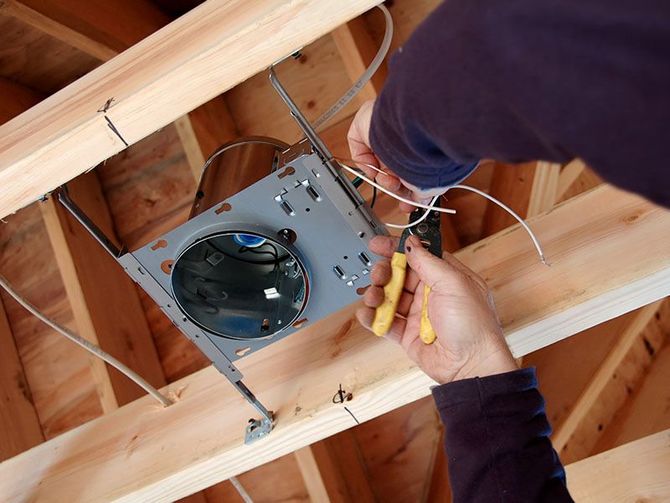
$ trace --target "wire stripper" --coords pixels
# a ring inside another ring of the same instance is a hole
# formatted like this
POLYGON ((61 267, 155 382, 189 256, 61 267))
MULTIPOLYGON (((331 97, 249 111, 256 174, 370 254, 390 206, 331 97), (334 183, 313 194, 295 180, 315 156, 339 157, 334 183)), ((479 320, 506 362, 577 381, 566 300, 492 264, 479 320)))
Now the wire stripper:
MULTIPOLYGON (((405 253, 405 242, 409 236, 414 235, 419 237, 424 247, 435 256, 442 257, 442 249, 440 219, 440 213, 432 210, 425 220, 403 231, 399 244, 391 259, 392 274, 391 279, 384 289, 384 302, 376 310, 371 330, 378 336, 382 336, 388 333, 393 322, 400 298, 402 294, 406 277, 407 261, 405 253)), ((428 317, 427 306, 430 286, 424 285, 423 300, 420 325, 420 338, 426 344, 432 344, 437 338, 428 317)), ((419 220, 426 211, 418 208, 410 214, 409 223, 411 224, 419 220)))

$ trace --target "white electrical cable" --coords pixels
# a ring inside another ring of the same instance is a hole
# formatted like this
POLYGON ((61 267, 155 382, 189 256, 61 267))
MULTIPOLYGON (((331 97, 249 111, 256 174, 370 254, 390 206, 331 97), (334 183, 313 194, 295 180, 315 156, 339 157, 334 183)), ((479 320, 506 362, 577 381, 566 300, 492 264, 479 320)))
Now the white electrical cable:
MULTIPOLYGON (((457 212, 452 209, 437 207, 433 207, 429 205, 410 200, 383 187, 363 174, 361 171, 346 164, 340 159, 335 158, 334 160, 344 169, 355 176, 359 177, 365 182, 397 200, 418 208, 435 211, 448 214, 454 214, 457 212)), ((381 173, 385 173, 382 170, 366 163, 358 163, 373 168, 381 173)))
MULTIPOLYGON (((376 187, 385 193, 398 200, 414 206, 428 209, 418 222, 403 227, 396 224, 385 224, 386 226, 394 228, 409 228, 423 221, 431 210, 446 213, 455 214, 456 210, 445 209, 438 207, 433 208, 434 200, 428 205, 424 205, 407 199, 383 188, 355 169, 348 166, 340 159, 334 159, 339 163, 342 168, 359 177, 364 181, 369 184, 376 187)), ((461 184, 456 184, 446 188, 445 193, 454 188, 468 190, 482 196, 496 204, 513 216, 523 227, 530 237, 542 263, 548 265, 543 249, 537 238, 526 222, 515 212, 502 202, 487 193, 473 187, 461 184)), ((371 164, 351 160, 347 160, 367 167, 377 172, 389 176, 383 170, 371 164)))
POLYGON ((432 209, 426 209, 424 213, 419 219, 414 222, 408 224, 404 224, 384 223, 384 225, 390 228, 399 229, 406 229, 411 228, 419 224, 425 220, 433 209, 434 206, 440 196, 434 196, 429 205, 432 209))
POLYGON ((161 393, 138 374, 117 359, 94 344, 76 334, 61 326, 46 316, 20 295, 10 286, 4 277, 0 274, 0 286, 5 289, 10 296, 24 308, 34 316, 53 329, 70 340, 104 361, 125 375, 148 393, 165 407, 172 405, 172 401, 161 393))
POLYGON ((242 499, 244 503, 253 503, 253 500, 243 486, 236 477, 231 477, 229 480, 234 487, 237 491, 239 495, 242 499))
POLYGON ((516 219, 526 231, 530 237, 537 251, 541 261, 543 264, 548 265, 546 258, 541 245, 534 233, 523 219, 519 215, 506 205, 494 197, 480 190, 473 187, 461 184, 456 184, 447 188, 447 191, 453 189, 464 189, 475 193, 483 197, 496 204, 506 211, 516 219))
POLYGON ((345 94, 313 123, 313 127, 317 132, 321 130, 326 123, 351 101, 369 81, 374 73, 376 72, 383 62, 390 48, 393 35, 393 21, 389 11, 385 6, 380 4, 376 6, 381 10, 384 15, 385 23, 385 33, 381 44, 379 50, 366 70, 345 94))

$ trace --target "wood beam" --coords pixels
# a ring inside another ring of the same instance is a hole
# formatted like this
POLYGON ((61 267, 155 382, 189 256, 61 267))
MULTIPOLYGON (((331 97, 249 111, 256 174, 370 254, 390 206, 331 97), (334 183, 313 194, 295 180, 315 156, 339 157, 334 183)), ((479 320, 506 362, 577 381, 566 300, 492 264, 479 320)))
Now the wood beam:
MULTIPOLYGON (((80 335, 97 344, 135 370, 154 386, 163 386, 165 382, 161 365, 135 285, 116 262, 64 208, 50 197, 41 207, 42 213, 80 335)), ((110 368, 99 358, 91 356, 91 367, 104 411, 108 412, 143 395, 144 391, 122 374, 110 368)), ((96 174, 91 172, 77 178, 68 184, 71 196, 94 222, 110 237, 114 236, 113 223, 96 174)))
POLYGON ((556 200, 560 201, 571 186, 580 176, 586 168, 585 163, 580 159, 576 158, 563 167, 559 176, 558 186, 556 192, 556 200))
POLYGON ((665 336, 660 331, 654 332, 651 326, 660 322, 661 317, 665 320, 670 319, 670 301, 666 300, 651 304, 639 310, 623 332, 587 387, 572 408, 569 414, 557 429, 552 438, 554 447, 565 464, 584 458, 589 455, 604 430, 611 422, 616 412, 639 385, 658 351, 665 342, 665 336))
POLYGON ((423 503, 429 503, 436 502, 447 503, 451 501, 451 491, 446 454, 444 450, 444 434, 441 430, 437 440, 430 469, 427 478, 427 485, 422 500, 423 503))
MULTIPOLYGON (((102 61, 107 61, 153 33, 169 23, 170 19, 148 0, 112 0, 105 2, 92 2, 82 5, 80 1, 62 0, 7 0, 0 4, 0 14, 10 15, 102 61), (111 17, 111 22, 106 21, 111 17)), ((206 158, 218 146, 235 138, 237 133, 223 96, 219 96, 188 114, 176 120, 175 124, 188 161, 198 180, 206 158)), ((28 105, 21 112, 28 110, 28 105)))
POLYGON ((560 164, 551 163, 542 161, 538 161, 535 166, 535 171, 532 184, 528 206, 524 217, 529 218, 550 210, 554 205, 556 201, 559 177, 561 169, 560 164))
POLYGON ((148 0, 108 0, 104 2, 82 2, 78 0, 3 0, 0 4, 0 14, 14 17, 43 32, 102 61, 107 61, 168 23, 170 19, 148 0))
POLYGON ((198 184, 205 162, 219 146, 234 140, 240 136, 225 100, 225 96, 221 95, 208 102, 175 121, 176 128, 190 167, 198 184))
MULTIPOLYGON (((556 201, 560 171, 560 165, 541 161, 515 165, 498 163, 495 168, 491 184, 490 194, 500 200, 507 205, 523 218, 529 218, 535 216, 552 208, 556 201)), ((487 236, 500 231, 516 223, 514 217, 492 202, 488 202, 484 217, 483 236, 487 236)))
MULTIPOLYGON (((166 500, 189 494, 352 426, 354 421, 341 404, 331 403, 339 383, 354 395, 346 405, 359 421, 366 421, 429 394, 430 379, 407 360, 400 347, 374 337, 351 320, 353 306, 238 362, 248 384, 265 404, 276 412, 277 424, 270 438, 245 447, 242 429, 252 410, 211 366, 171 385, 180 401, 163 410, 147 396, 0 464, 0 491, 7 501, 38 499, 61 501, 76 498, 94 500, 166 500)), ((551 267, 540 264, 521 227, 512 228, 457 252, 457 257, 489 281, 510 346, 515 356, 521 356, 611 318, 667 296, 670 288, 670 213, 633 195, 605 186, 578 197, 530 221, 546 249, 551 267)))
POLYGON ((670 429, 658 433, 613 449, 570 465, 566 467, 568 488, 575 501, 588 502, 635 501, 637 502, 666 501, 670 500, 670 478, 668 474, 670 470, 670 429))
POLYGON ((328 496, 328 500, 334 503, 346 503, 350 502, 371 503, 377 500, 370 485, 367 470, 356 439, 352 430, 348 429, 333 436, 320 441, 310 446, 316 464, 319 470, 322 482, 328 496))
MULTIPOLYGON (((363 74, 374 57, 378 49, 370 35, 365 18, 358 17, 332 31, 331 36, 342 59, 347 74, 353 83, 363 74)), ((388 72, 385 64, 383 63, 367 84, 361 90, 357 96, 359 102, 375 99, 383 86, 388 72)))
MULTIPOLYGON (((524 217, 528 208, 535 171, 535 163, 527 163, 516 165, 496 163, 491 181, 490 194, 499 199, 522 217, 524 217)), ((488 202, 484 216, 482 235, 487 236, 494 234, 516 223, 515 218, 495 204, 488 202)))
POLYGON ((0 128, 0 184, 3 188, 3 197, 0 203, 0 218, 34 201, 63 183, 82 173, 134 143, 267 67, 274 62, 375 5, 379 0, 342 0, 336 9, 321 0, 277 0, 250 3, 243 0, 210 0, 152 35, 0 128), (111 104, 106 113, 97 112, 107 103, 111 104), (108 120, 113 124, 119 136, 112 131, 108 120))
POLYGON ((331 502, 320 468, 315 458, 313 450, 309 445, 295 451, 294 454, 296 460, 311 502, 318 503, 327 503, 331 502))
POLYGON ((102 61, 108 60, 115 56, 118 52, 104 44, 98 42, 76 31, 61 23, 56 21, 33 9, 18 0, 3 0, 0 4, 0 15, 13 17, 32 27, 90 55, 102 61))
POLYGON ((32 401, 29 387, 25 377, 23 368, 3 305, 0 298, 0 404, 0 462, 12 457, 42 442, 44 438, 38 416, 32 401))
MULTIPOLYGON (((148 325, 135 286, 119 266, 82 227, 59 205, 52 199, 48 200, 40 206, 49 237, 52 245, 79 333, 129 365, 155 386, 165 385, 163 373, 148 325)), ((124 376, 110 368, 99 358, 90 356, 91 370, 103 411, 108 412, 143 395, 143 391, 124 376)), ((112 219, 95 172, 91 172, 77 178, 70 185, 71 195, 108 236, 114 236, 112 219)), ((21 105, 28 107, 42 98, 38 95, 16 84, 0 81, 3 92, 2 111, 0 122, 8 120, 19 113, 21 105)))

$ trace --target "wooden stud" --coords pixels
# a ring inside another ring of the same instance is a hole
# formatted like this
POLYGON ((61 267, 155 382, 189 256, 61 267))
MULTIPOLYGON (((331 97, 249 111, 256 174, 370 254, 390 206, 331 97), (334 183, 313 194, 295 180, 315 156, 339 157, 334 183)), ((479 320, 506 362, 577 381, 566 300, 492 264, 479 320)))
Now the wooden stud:
MULTIPOLYGON (((491 183, 490 194, 508 206, 523 218, 529 218, 537 215, 552 208, 556 201, 560 169, 560 165, 539 161, 516 165, 504 164, 497 164, 491 183)), ((489 201, 484 218, 483 231, 484 236, 490 235, 517 223, 516 219, 494 203, 489 201)))
POLYGON ((314 454, 310 446, 307 446, 295 451, 294 455, 297 462, 311 502, 316 503, 330 503, 330 498, 320 471, 320 468, 316 461, 314 454))
POLYGON ((20 20, 25 23, 94 57, 102 61, 108 60, 115 56, 119 52, 106 45, 90 38, 72 29, 67 26, 48 17, 17 0, 3 0, 0 4, 0 15, 10 16, 20 20))
POLYGON ((189 165, 197 183, 199 179, 206 160, 201 147, 196 136, 190 115, 185 115, 174 122, 176 129, 189 165))
MULTIPOLYGON (((235 475, 354 425, 351 416, 331 399, 339 383, 354 394, 347 406, 359 421, 365 421, 427 395, 432 381, 411 363, 399 347, 376 338, 350 320, 354 309, 347 309, 238 362, 247 382, 265 404, 277 412, 277 425, 269 438, 248 446, 242 444, 243 426, 252 412, 242 399, 211 366, 171 385, 179 394, 179 402, 163 410, 147 396, 0 465, 0 493, 9 501, 46 496, 59 501, 71 499, 175 499, 235 475), (105 477, 96 476, 104 465, 105 477)), ((670 213, 638 197, 604 185, 530 221, 547 250, 551 267, 539 263, 522 228, 515 227, 457 252, 457 257, 487 280, 492 289, 510 348, 518 357, 618 315, 667 296, 670 283, 670 235, 664 231, 670 224, 670 213)))
MULTIPOLYGON (((645 332, 650 323, 657 323, 655 318, 664 302, 660 301, 641 308, 629 323, 585 390, 574 405, 569 414, 556 431, 552 438, 553 445, 564 463, 569 463, 588 456, 605 428, 610 423, 616 412, 625 402, 638 385, 659 348, 650 341, 645 332), (648 351, 649 346, 654 350, 648 351)), ((666 300, 664 313, 669 315, 670 301, 666 300)))
POLYGON ((377 501, 371 487, 366 467, 353 431, 349 429, 311 445, 311 449, 320 472, 326 490, 330 500, 334 503, 358 502, 367 503, 377 501))
MULTIPOLYGON (((494 170, 491 182, 490 194, 499 199, 524 218, 529 205, 535 172, 535 163, 527 163, 516 165, 497 163, 494 170)), ((483 236, 491 235, 517 223, 514 217, 498 206, 491 202, 487 203, 482 232, 483 236)))
POLYGON ((76 0, 3 0, 5 12, 65 43, 105 62, 159 29, 169 22, 169 18, 148 0, 108 0, 104 2, 83 2, 76 0))
POLYGON ((444 449, 444 443, 443 431, 437 437, 436 446, 430 471, 427 478, 427 490, 422 499, 423 503, 441 502, 446 503, 451 501, 451 492, 446 455, 444 449))
POLYGON ((34 108, 0 127, 0 184, 3 188, 3 197, 0 203, 0 218, 38 199, 46 193, 141 139, 265 68, 274 62, 375 5, 378 0, 341 0, 337 9, 319 0, 252 2, 241 0, 213 0, 205 3, 119 55, 34 108), (107 103, 111 103, 106 113, 97 112, 107 103))
POLYGON ((538 161, 535 167, 535 171, 528 206, 524 217, 529 218, 550 210, 554 205, 556 200, 558 184, 561 167, 559 164, 538 161))
POLYGON ((0 384, 0 457, 0 462, 12 457, 42 442, 44 438, 36 411, 31 399, 30 390, 24 374, 23 368, 3 305, 0 299, 0 384))
MULTIPOLYGON (((156 387, 165 384, 162 370, 147 322, 134 284, 115 261, 63 207, 50 198, 41 206, 43 215, 80 335, 97 344, 131 367, 156 387)), ((115 370, 106 368, 106 364, 98 358, 92 356, 91 367, 96 381, 103 410, 108 412, 143 395, 144 391, 115 370)), ((72 197, 92 220, 109 236, 114 236, 111 218, 96 174, 92 172, 81 176, 71 182, 68 187, 72 197)))
POLYGON ((175 125, 189 164, 197 184, 200 179, 205 162, 220 146, 238 138, 239 133, 225 101, 225 96, 221 95, 199 107, 190 113, 175 121, 175 125))
POLYGON ((558 201, 562 199, 565 194, 572 185, 580 176, 586 168, 585 164, 582 160, 577 158, 572 161, 563 167, 559 176, 558 186, 556 192, 556 200, 558 201))
MULTIPOLYGON (((377 52, 372 39, 367 29, 366 22, 363 17, 358 17, 332 31, 331 36, 339 52, 346 71, 353 84, 365 71, 377 52)), ((384 62, 370 80, 357 95, 357 99, 361 102, 374 99, 378 96, 388 73, 384 62)))
POLYGON ((584 502, 641 501, 670 501, 670 479, 668 475, 670 464, 670 430, 666 430, 567 466, 566 468, 568 489, 575 501, 584 502))

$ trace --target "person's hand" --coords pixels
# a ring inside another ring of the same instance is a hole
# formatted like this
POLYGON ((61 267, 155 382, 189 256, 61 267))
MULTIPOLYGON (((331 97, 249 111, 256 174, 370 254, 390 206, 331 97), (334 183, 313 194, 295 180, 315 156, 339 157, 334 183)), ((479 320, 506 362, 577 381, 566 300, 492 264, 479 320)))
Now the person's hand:
MULTIPOLYGON (((430 201, 430 197, 419 193, 393 173, 374 153, 370 145, 369 132, 374 104, 374 100, 368 100, 359 109, 349 129, 347 138, 352 160, 357 163, 354 167, 362 170, 367 177, 372 179, 385 188, 408 199, 426 204, 430 201), (382 173, 365 165, 371 165, 383 171, 382 173)), ((402 212, 411 212, 415 207, 400 201, 399 205, 402 212)))
MULTIPOLYGON (((442 261, 425 250, 416 236, 411 236, 406 243, 406 252, 408 268, 405 285, 398 307, 398 313, 386 337, 400 344, 410 357, 423 371, 440 384, 471 377, 492 375, 518 369, 516 363, 504 339, 491 293, 482 279, 451 255, 447 254, 442 261), (424 284, 430 286, 431 290, 428 301, 428 315, 438 339, 431 345, 424 344, 418 337, 423 299, 424 284)), ((375 310, 384 300, 383 286, 391 279, 391 269, 389 260, 384 260, 377 263, 371 271, 371 285, 364 294, 364 307, 357 310, 357 318, 369 330, 374 317, 375 310)), ((370 249, 373 253, 390 259, 398 244, 398 238, 378 236, 371 240, 370 249)))

